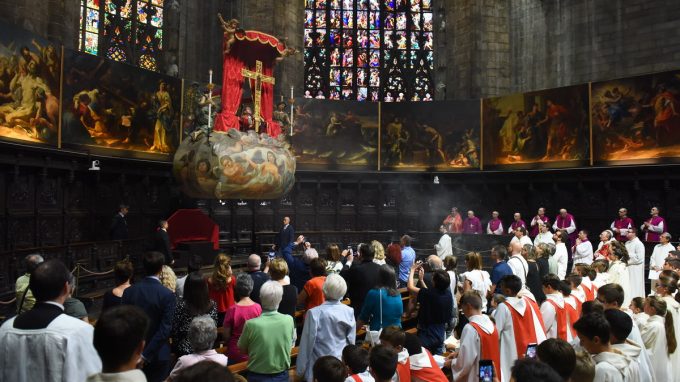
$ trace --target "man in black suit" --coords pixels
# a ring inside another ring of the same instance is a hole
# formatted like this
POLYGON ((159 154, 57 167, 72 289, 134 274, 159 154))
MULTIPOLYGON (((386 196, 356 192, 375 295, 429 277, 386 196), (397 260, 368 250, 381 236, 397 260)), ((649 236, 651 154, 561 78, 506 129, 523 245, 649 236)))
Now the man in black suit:
POLYGON ((167 230, 169 226, 167 220, 160 220, 158 228, 154 235, 154 241, 153 250, 162 253, 165 257, 165 264, 169 266, 175 263, 172 254, 170 241, 169 236, 167 230))
POLYGON ((142 309, 149 318, 149 327, 146 337, 146 345, 142 354, 142 369, 149 382, 159 382, 165 380, 169 374, 170 360, 170 347, 168 341, 171 333, 172 323, 176 302, 175 295, 167 288, 162 285, 159 278, 165 259, 163 253, 151 251, 144 254, 142 261, 146 277, 125 290, 122 297, 122 303, 136 306, 142 309))
POLYGON ((374 256, 373 246, 362 244, 357 248, 358 254, 358 260, 354 261, 354 256, 345 249, 342 254, 346 257, 346 262, 340 274, 346 280, 348 287, 348 294, 351 301, 351 305, 354 309, 355 316, 358 316, 361 311, 366 295, 377 284, 379 271, 381 266, 373 262, 374 256))
POLYGON ((110 236, 111 240, 125 240, 129 238, 128 226, 127 223, 126 216, 129 210, 129 206, 124 204, 120 204, 118 213, 113 217, 110 229, 110 236))
POLYGON ((276 250, 280 252, 290 244, 290 243, 295 241, 295 233, 294 229, 290 223, 290 218, 287 216, 283 218, 283 226, 277 235, 275 244, 276 246, 276 250))

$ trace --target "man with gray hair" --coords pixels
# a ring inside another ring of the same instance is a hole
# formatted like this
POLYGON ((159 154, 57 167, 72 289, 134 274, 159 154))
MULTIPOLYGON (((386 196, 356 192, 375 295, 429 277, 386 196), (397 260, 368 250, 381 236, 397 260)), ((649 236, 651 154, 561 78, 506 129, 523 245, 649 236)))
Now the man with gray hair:
POLYGON ((343 347, 355 343, 356 325, 353 309, 339 302, 347 291, 347 284, 341 276, 334 274, 327 276, 323 286, 323 291, 326 301, 321 305, 308 310, 306 314, 297 360, 296 369, 299 376, 304 377, 307 382, 313 382, 313 367, 316 360, 324 356, 333 356, 341 360, 343 347))
POLYGON ((38 254, 28 254, 25 258, 26 273, 18 278, 15 283, 15 287, 17 310, 17 314, 20 314, 31 309, 34 305, 36 301, 29 287, 30 277, 32 273, 38 265, 44 261, 43 257, 38 254))
POLYGON ((252 254, 248 257, 247 264, 247 271, 248 275, 252 278, 253 282, 253 289, 250 294, 250 298, 255 302, 259 304, 260 303, 260 299, 259 295, 261 286, 270 279, 269 275, 261 270, 261 257, 256 254, 252 254))
POLYGON ((248 381, 261 382, 259 381, 288 382, 288 370, 290 366, 291 351, 294 346, 296 338, 294 321, 291 316, 278 313, 277 310, 283 295, 283 287, 277 281, 266 281, 260 289, 260 298, 262 310, 262 316, 246 321, 238 345, 239 349, 249 357, 247 366, 248 372, 248 381))
POLYGON ((215 362, 225 367, 227 366, 228 359, 225 355, 217 353, 214 348, 214 343, 217 337, 217 329, 214 319, 208 315, 201 315, 196 317, 191 321, 187 335, 193 350, 192 354, 181 356, 177 361, 174 368, 167 379, 172 381, 180 371, 202 361, 210 361, 215 362))

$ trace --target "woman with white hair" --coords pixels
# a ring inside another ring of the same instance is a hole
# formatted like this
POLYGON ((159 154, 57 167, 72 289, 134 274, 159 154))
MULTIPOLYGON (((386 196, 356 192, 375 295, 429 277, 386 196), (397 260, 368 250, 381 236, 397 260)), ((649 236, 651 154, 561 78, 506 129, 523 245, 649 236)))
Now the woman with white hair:
POLYGON ((248 355, 248 382, 268 381, 275 382, 285 382, 289 380, 288 371, 291 361, 291 351, 294 346, 296 337, 293 316, 282 314, 277 311, 283 295, 283 287, 278 281, 266 281, 260 289, 260 304, 262 308, 262 313, 259 317, 247 320, 237 346, 243 353, 248 355))
POLYGON ((300 343, 296 367, 296 372, 308 382, 313 382, 313 367, 316 360, 324 356, 333 356, 342 360, 342 351, 346 345, 355 344, 356 326, 353 308, 340 303, 347 290, 347 285, 344 279, 339 275, 331 274, 326 279, 323 285, 323 291, 326 301, 321 305, 307 311, 300 343))
POLYGON ((172 381, 181 370, 203 361, 210 361, 215 362, 225 367, 227 366, 228 359, 225 355, 217 353, 214 349, 214 343, 217 337, 217 328, 214 319, 208 315, 202 315, 194 318, 191 322, 189 328, 188 337, 194 353, 186 355, 180 357, 167 380, 172 381))

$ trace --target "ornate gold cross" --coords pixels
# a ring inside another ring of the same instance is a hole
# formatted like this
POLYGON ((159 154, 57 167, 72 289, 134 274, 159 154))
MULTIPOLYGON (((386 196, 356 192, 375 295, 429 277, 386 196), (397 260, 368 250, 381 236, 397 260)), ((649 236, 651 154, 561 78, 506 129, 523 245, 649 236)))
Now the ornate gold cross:
POLYGON ((275 78, 270 76, 264 75, 262 71, 262 62, 258 60, 256 62, 256 68, 255 72, 249 70, 245 68, 242 69, 242 76, 248 78, 255 80, 254 95, 254 119, 255 131, 259 133, 259 128, 262 118, 260 113, 261 107, 261 103, 262 83, 266 83, 275 84, 275 78))

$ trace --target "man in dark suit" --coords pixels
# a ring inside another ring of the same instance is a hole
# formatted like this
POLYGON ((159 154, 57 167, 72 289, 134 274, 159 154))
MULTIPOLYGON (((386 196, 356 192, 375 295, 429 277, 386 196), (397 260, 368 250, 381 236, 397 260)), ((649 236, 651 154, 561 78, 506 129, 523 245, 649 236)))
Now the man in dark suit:
POLYGON ((111 240, 125 240, 129 238, 129 235, 127 223, 126 216, 129 210, 129 206, 124 204, 120 204, 118 213, 113 217, 110 229, 110 236, 111 240))
POLYGON ((247 264, 247 272, 253 280, 253 289, 249 297, 254 301, 259 304, 260 302, 260 289, 265 282, 270 280, 270 276, 266 273, 261 271, 261 257, 256 254, 252 254, 248 257, 247 264))
POLYGON ((172 254, 170 241, 169 236, 167 230, 169 226, 167 220, 160 220, 158 228, 154 235, 154 241, 153 250, 162 253, 165 257, 165 264, 169 266, 175 263, 172 254))
POLYGON ((280 252, 290 244, 290 243, 295 241, 295 236, 294 238, 295 233, 294 229, 290 223, 290 218, 287 216, 283 218, 283 227, 279 232, 276 237, 275 246, 276 244, 276 250, 280 252))
POLYGON ((159 278, 165 259, 163 253, 151 251, 144 254, 142 261, 146 277, 125 290, 122 297, 122 303, 136 306, 142 309, 149 318, 149 327, 146 337, 146 345, 142 354, 142 369, 149 382, 159 382, 165 380, 169 374, 170 360, 170 347, 168 341, 171 333, 172 323, 176 302, 175 295, 167 288, 162 285, 159 278))
POLYGON ((362 244, 357 248, 358 254, 358 260, 355 261, 354 256, 345 249, 342 256, 346 256, 346 262, 340 274, 346 280, 348 287, 348 294, 351 301, 351 306, 354 308, 355 316, 358 316, 361 311, 367 293, 377 284, 379 271, 381 266, 373 262, 374 256, 374 251, 371 245, 362 244))

